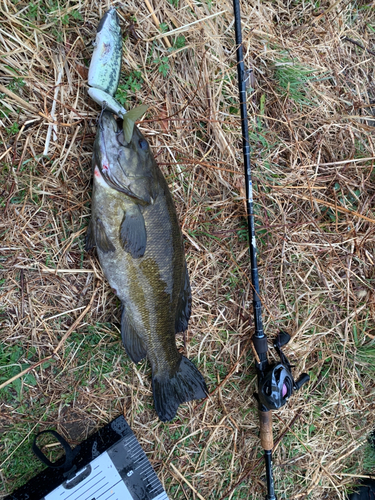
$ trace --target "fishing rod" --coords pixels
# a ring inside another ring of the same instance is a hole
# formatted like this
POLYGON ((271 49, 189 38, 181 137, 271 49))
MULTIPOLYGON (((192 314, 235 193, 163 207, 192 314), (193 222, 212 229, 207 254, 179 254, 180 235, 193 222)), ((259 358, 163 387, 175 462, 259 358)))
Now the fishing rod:
POLYGON ((245 71, 242 41, 240 5, 238 0, 233 0, 235 24, 235 33, 240 106, 246 191, 246 201, 249 241, 251 276, 251 281, 253 292, 253 309, 255 330, 252 340, 257 356, 256 362, 257 378, 257 392, 253 394, 258 403, 258 409, 260 424, 260 435, 261 445, 264 451, 266 473, 267 491, 266 500, 277 500, 274 487, 272 463, 273 438, 272 429, 272 411, 276 410, 285 405, 293 392, 309 381, 309 375, 304 373, 295 381, 292 375, 291 366, 281 347, 287 344, 291 337, 287 332, 280 331, 273 345, 281 361, 277 363, 269 363, 267 355, 268 347, 267 338, 263 330, 262 317, 262 305, 260 297, 259 279, 257 263, 257 250, 256 246, 252 183, 248 123, 247 117, 245 71))

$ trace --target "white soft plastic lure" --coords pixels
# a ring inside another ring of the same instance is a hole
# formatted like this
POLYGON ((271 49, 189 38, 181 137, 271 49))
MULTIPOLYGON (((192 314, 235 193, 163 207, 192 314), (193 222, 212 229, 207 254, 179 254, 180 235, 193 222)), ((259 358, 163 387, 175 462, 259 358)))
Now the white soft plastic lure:
POLYGON ((100 105, 111 111, 121 117, 124 117, 126 110, 114 98, 119 82, 122 58, 122 42, 121 31, 116 10, 115 8, 110 8, 103 17, 98 25, 94 49, 89 69, 88 80, 89 88, 88 93, 91 98, 100 105))
POLYGON ((134 122, 142 116, 148 108, 144 105, 134 108, 127 113, 124 107, 119 103, 114 98, 119 82, 121 68, 122 54, 122 40, 121 31, 117 14, 115 8, 111 8, 105 14, 98 25, 94 51, 92 57, 89 69, 88 80, 89 87, 88 94, 95 102, 104 108, 121 117, 124 121, 124 131, 125 139, 130 142, 133 134, 134 122))

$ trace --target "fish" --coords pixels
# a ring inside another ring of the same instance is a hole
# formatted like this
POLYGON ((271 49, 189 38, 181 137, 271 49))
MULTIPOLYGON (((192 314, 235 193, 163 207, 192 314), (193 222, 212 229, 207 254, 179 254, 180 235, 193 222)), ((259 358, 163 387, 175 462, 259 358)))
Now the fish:
POLYGON ((160 421, 170 421, 175 417, 180 403, 207 397, 207 387, 202 375, 193 363, 177 350, 175 334, 187 329, 191 311, 191 289, 184 251, 183 240, 174 203, 166 181, 155 160, 148 142, 135 124, 132 128, 130 139, 126 137, 121 119, 116 119, 112 113, 105 110, 100 117, 95 141, 92 165, 93 173, 92 213, 86 236, 86 251, 96 246, 101 267, 110 285, 122 303, 121 324, 121 337, 128 355, 135 364, 147 357, 152 368, 152 389, 155 408, 160 421))
POLYGON ((90 64, 88 76, 88 95, 104 109, 108 109, 120 117, 124 117, 126 110, 114 97, 118 87, 121 72, 122 54, 122 39, 121 30, 117 13, 115 8, 111 8, 105 14, 100 21, 97 30, 93 53, 90 64))

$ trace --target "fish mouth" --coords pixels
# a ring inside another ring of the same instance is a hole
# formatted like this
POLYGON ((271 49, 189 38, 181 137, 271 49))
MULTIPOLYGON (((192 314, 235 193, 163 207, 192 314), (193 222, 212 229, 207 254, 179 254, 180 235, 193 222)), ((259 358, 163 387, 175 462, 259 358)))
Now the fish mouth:
POLYGON ((111 128, 115 132, 117 128, 117 122, 113 115, 113 113, 109 111, 104 107, 103 108, 99 117, 98 124, 100 128, 102 135, 101 139, 104 143, 105 142, 104 135, 104 125, 106 125, 111 128))
MULTIPOLYGON (((128 186, 114 174, 110 167, 109 155, 107 153, 107 149, 106 144, 111 141, 106 140, 105 133, 108 129, 104 128, 107 126, 117 137, 118 131, 118 124, 112 113, 103 111, 99 121, 100 138, 99 147, 101 152, 100 157, 100 169, 103 177, 109 186, 131 198, 136 202, 144 206, 154 202, 153 198, 147 193, 143 193, 142 195, 138 195, 128 186)), ((130 182, 144 179, 148 176, 142 175, 132 175, 125 172, 120 160, 122 148, 129 147, 125 145, 123 146, 119 143, 117 158, 118 165, 126 178, 129 178, 130 182)))

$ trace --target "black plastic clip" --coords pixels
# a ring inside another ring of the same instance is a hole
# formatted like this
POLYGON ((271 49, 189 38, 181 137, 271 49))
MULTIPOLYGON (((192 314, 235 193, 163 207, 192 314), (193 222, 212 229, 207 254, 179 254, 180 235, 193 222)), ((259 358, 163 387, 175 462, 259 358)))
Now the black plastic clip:
POLYGON ((37 434, 34 439, 32 446, 32 450, 39 460, 51 468, 57 469, 61 469, 64 473, 64 477, 69 478, 76 470, 76 466, 73 466, 73 462, 80 450, 80 445, 76 446, 73 450, 65 439, 57 432, 53 430, 44 430, 37 434), (54 463, 50 461, 36 444, 38 437, 45 433, 49 433, 53 435, 60 443, 64 449, 65 453, 65 459, 61 464, 61 459, 54 463))

